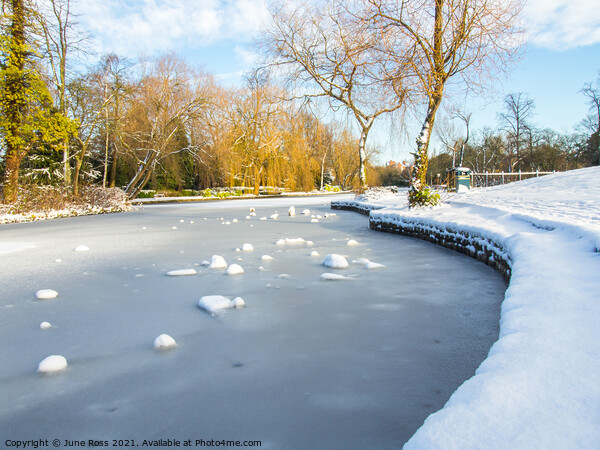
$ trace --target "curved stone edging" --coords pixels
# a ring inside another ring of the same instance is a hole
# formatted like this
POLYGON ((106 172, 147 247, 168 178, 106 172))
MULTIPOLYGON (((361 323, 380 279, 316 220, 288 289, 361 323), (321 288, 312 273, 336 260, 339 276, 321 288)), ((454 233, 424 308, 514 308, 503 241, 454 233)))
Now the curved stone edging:
POLYGON ((446 226, 442 228, 437 226, 404 219, 399 223, 388 222, 370 216, 370 212, 376 208, 354 204, 332 204, 331 209, 355 211, 365 215, 369 215, 369 227, 374 230, 412 237, 431 242, 469 256, 492 267, 501 274, 506 282, 510 281, 512 262, 511 258, 501 245, 484 236, 475 235, 446 226))

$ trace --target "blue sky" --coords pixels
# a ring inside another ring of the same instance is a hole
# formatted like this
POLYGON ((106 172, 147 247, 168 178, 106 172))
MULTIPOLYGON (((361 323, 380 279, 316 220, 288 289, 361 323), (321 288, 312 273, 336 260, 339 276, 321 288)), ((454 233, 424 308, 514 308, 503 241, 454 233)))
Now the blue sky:
MULTIPOLYGON (((193 66, 200 66, 212 73, 225 85, 240 85, 244 72, 251 68, 255 57, 251 41, 259 35, 261 24, 268 19, 267 0, 75 0, 75 7, 79 15, 78 22, 95 38, 94 45, 99 53, 111 51, 134 59, 142 55, 150 56, 172 51, 179 53, 193 66)), ((595 81, 600 71, 600 0, 529 0, 524 11, 529 38, 524 55, 511 71, 508 78, 498 82, 491 98, 469 98, 467 108, 472 114, 473 129, 497 126, 497 113, 502 109, 502 100, 507 93, 523 92, 535 100, 535 122, 538 126, 551 128, 560 132, 571 132, 589 111, 584 98, 579 92, 585 82, 595 81)), ((407 159, 414 139, 418 133, 418 123, 408 129, 409 139, 391 135, 387 124, 381 124, 372 133, 371 140, 383 150, 380 159, 407 159)))

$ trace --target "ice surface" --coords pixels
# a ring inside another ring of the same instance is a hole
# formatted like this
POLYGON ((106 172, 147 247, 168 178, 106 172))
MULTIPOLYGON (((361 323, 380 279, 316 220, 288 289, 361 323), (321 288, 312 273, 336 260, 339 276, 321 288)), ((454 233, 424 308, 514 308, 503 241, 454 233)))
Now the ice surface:
POLYGON ((35 297, 40 300, 54 299, 54 298, 58 297, 58 292, 54 290, 50 289, 41 289, 36 292, 35 297))
POLYGON ((0 242, 0 255, 9 253, 16 252, 26 249, 34 248, 36 246, 32 243, 28 242, 0 242))
POLYGON ((166 273, 167 276, 175 277, 180 276, 188 276, 197 275, 198 272, 194 269, 180 269, 176 270, 173 270, 166 273))
POLYGON ((44 374, 50 374, 60 372, 66 369, 68 364, 66 358, 60 355, 51 355, 42 360, 39 364, 37 371, 44 374))
POLYGON ((346 269, 349 265, 345 257, 341 255, 337 254, 328 254, 322 262, 322 266, 323 265, 330 268, 339 269, 346 269))
POLYGON ((229 275, 234 275, 243 274, 244 272, 244 270, 240 265, 236 264, 231 264, 227 269, 226 273, 229 275))
POLYGON ((172 349, 176 347, 177 345, 176 341, 170 335, 166 334, 162 334, 155 338, 153 346, 155 350, 163 351, 172 349))
POLYGON ((213 255, 211 258, 210 264, 209 264, 208 268, 213 269, 220 269, 227 268, 228 265, 223 257, 219 255, 213 255))

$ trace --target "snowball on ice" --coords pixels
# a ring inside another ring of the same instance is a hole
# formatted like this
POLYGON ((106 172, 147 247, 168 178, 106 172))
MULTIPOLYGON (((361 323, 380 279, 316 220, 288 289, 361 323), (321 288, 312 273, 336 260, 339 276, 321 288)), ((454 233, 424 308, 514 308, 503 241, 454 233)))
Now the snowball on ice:
POLYGON ((232 223, 238 223, 238 219, 235 219, 235 217, 232 221, 232 223))
POLYGON ((302 215, 310 215, 311 213, 309 209, 305 209, 302 211, 302 215))
POLYGON ((309 240, 310 241, 306 241, 306 246, 310 246, 309 247, 314 245, 314 242, 309 240))
POLYGON ((240 265, 236 264, 231 264, 228 268, 226 272, 229 275, 234 275, 243 274, 244 272, 244 270, 240 265))
POLYGON ((275 259, 272 256, 268 255, 263 255, 261 258, 262 261, 271 261, 275 259))
POLYGON ((58 297, 58 295, 57 291, 50 289, 41 289, 36 292, 35 297, 40 300, 44 300, 51 299, 58 297))
POLYGON ((248 243, 244 243, 241 249, 242 251, 249 252, 254 250, 254 248, 252 244, 248 243))
POLYGON ((240 297, 235 297, 231 302, 231 307, 234 308, 238 308, 245 307, 245 301, 240 297))
POLYGON ((288 210, 288 215, 291 216, 295 216, 296 214, 295 208, 292 204, 288 210))
POLYGON ((325 266, 336 269, 344 269, 349 267, 348 263, 345 257, 341 255, 337 254, 328 254, 321 263, 325 266))
POLYGON ((356 246, 360 245, 356 240, 352 239, 350 239, 347 243, 346 245, 349 246, 356 246))
POLYGON ((208 268, 213 269, 218 269, 227 268, 228 265, 223 257, 219 255, 213 255, 211 259, 211 261, 208 267, 208 268))
POLYGON ((251 219, 251 218, 248 214, 246 217, 247 220, 251 219))
POLYGON ((178 222, 183 223, 184 223, 184 220, 182 219, 178 222))
POLYGON ((46 321, 44 321, 39 324, 40 329, 45 330, 52 328, 52 324, 46 321))
POLYGON ((272 218, 270 219, 277 220, 279 215, 276 212, 275 214, 273 214, 269 217, 272 218))
POLYGON ((311 223, 318 223, 319 221, 318 219, 314 218, 315 219, 311 219, 311 223))
POLYGON ((315 250, 311 251, 311 252, 309 256, 314 257, 319 256, 319 253, 315 250))
POLYGON ((206 260, 204 260, 200 263, 202 267, 203 266, 209 266, 211 264, 210 261, 206 260))
POLYGON ((80 252, 87 251, 91 250, 85 245, 79 245, 73 250, 76 252, 80 252))
POLYGON ((374 269, 385 268, 386 266, 382 264, 370 261, 364 266, 368 269, 374 269))
POLYGON ((278 275, 277 278, 280 279, 289 279, 292 277, 288 274, 283 273, 283 274, 278 275))
POLYGON ((262 217, 258 220, 265 221, 268 219, 264 216, 262 217))
POLYGON ((354 279, 352 278, 338 274, 330 273, 323 273, 320 277, 321 280, 330 281, 352 280, 354 279))
POLYGON ((253 217, 257 215, 256 214, 253 210, 252 212, 250 212, 249 216, 253 217))
POLYGON ((167 334, 161 334, 154 340, 153 345, 154 349, 161 351, 168 350, 176 347, 177 345, 176 341, 172 337, 167 334))
POLYGON ((188 276, 197 275, 197 271, 194 269, 181 269, 177 270, 173 270, 166 273, 167 276, 175 277, 178 276, 188 276))
POLYGON ((363 257, 353 260, 352 261, 353 264, 363 265, 367 265, 370 261, 370 260, 364 257, 363 257))
POLYGON ((177 230, 178 229, 177 226, 173 226, 172 228, 173 230, 177 230))
POLYGON ((47 357, 39 363, 37 371, 40 373, 48 374, 55 373, 62 371, 66 369, 68 364, 66 358, 60 355, 52 355, 47 357))

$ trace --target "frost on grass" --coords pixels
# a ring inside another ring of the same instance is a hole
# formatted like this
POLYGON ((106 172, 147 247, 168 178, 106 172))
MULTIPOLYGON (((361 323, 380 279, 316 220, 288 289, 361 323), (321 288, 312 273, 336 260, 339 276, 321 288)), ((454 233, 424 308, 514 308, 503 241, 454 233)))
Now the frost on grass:
POLYGON ((177 345, 176 341, 172 337, 167 334, 161 334, 154 340, 153 344, 153 348, 158 351, 164 351, 172 349, 176 347, 177 345))
POLYGON ((177 270, 173 270, 166 273, 167 276, 175 277, 180 276, 190 276, 197 275, 198 272, 194 269, 181 269, 177 270))
POLYGON ((245 306, 245 303, 243 299, 239 297, 237 297, 232 300, 224 296, 220 295, 209 295, 207 296, 203 296, 199 301, 198 306, 202 309, 210 313, 210 314, 214 314, 227 309, 234 308, 239 308, 245 306))
POLYGON ((208 268, 213 269, 220 269, 227 268, 228 265, 223 257, 219 255, 213 255, 209 264, 208 268))
POLYGON ((242 246, 241 250, 247 252, 253 251, 254 249, 253 245, 249 243, 244 243, 242 246))
POLYGON ((73 250, 76 252, 80 252, 87 251, 91 250, 85 245, 79 245, 73 250))
POLYGON ((330 281, 345 281, 352 280, 354 279, 343 275, 331 273, 323 273, 320 278, 321 280, 330 281))
POLYGON ((236 264, 231 264, 226 271, 227 275, 234 275, 243 274, 244 272, 244 270, 240 265, 236 264))
POLYGON ((36 292, 35 297, 40 300, 54 299, 54 298, 58 297, 58 295, 57 291, 50 289, 41 289, 36 292))
POLYGON ((337 269, 345 269, 349 266, 347 261, 345 257, 341 255, 337 254, 328 254, 321 263, 326 267, 337 269))
POLYGON ((48 374, 60 372, 66 369, 68 364, 66 358, 60 355, 52 355, 47 357, 39 363, 37 371, 44 374, 48 374))
POLYGON ((346 245, 349 246, 356 246, 360 245, 356 240, 352 239, 350 239, 347 243, 346 245))

